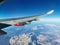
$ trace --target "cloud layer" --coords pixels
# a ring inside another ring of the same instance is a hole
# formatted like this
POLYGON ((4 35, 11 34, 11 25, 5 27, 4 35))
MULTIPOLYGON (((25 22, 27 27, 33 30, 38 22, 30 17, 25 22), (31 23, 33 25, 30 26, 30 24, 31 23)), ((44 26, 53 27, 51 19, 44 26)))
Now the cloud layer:
MULTIPOLYGON (((32 32, 23 33, 15 36, 11 37, 10 41, 9 41, 11 45, 29 45, 30 43, 31 45, 38 45, 39 44, 39 45, 60 45, 60 26, 54 24, 44 24, 44 25, 39 25, 39 24, 38 25, 35 25, 31 27, 30 25, 29 27, 28 26, 26 28, 28 27, 29 28, 29 31, 31 31, 32 32), (31 30, 32 30, 32 31, 31 30), (38 34, 37 34, 38 33, 38 34)), ((19 30, 18 30, 19 31, 19 30)))

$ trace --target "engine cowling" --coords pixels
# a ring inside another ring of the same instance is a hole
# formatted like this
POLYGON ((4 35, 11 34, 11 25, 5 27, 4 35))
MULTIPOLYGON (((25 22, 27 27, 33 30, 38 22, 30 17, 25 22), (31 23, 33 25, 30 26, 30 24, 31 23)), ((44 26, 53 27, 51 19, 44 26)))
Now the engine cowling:
POLYGON ((16 23, 18 24, 14 24, 14 26, 23 26, 25 24, 21 23, 16 23))
POLYGON ((30 23, 31 22, 24 22, 22 23, 17 23, 13 25, 15 26, 23 26, 30 23))

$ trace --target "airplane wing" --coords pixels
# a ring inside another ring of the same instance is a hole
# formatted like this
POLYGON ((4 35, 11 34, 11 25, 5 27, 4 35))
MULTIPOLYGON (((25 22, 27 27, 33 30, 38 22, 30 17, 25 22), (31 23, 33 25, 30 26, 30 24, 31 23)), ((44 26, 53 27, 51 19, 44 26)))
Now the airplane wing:
MULTIPOLYGON (((41 15, 32 16, 28 17, 17 18, 5 19, 0 19, 0 29, 6 28, 7 27, 12 25, 17 26, 22 26, 28 24, 33 21, 36 21, 38 17, 39 18, 45 16, 46 16, 53 13, 55 11, 53 10, 49 11, 48 13, 41 15)), ((1 30, 0 30, 0 34, 6 34, 6 32, 5 32, 1 30)))

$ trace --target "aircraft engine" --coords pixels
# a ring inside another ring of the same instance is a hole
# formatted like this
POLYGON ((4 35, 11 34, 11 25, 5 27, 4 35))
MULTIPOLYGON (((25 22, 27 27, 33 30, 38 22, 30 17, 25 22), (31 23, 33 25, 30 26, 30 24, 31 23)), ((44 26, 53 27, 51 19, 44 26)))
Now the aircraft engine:
POLYGON ((14 26, 23 26, 25 24, 21 23, 18 23, 14 24, 14 26))
POLYGON ((33 21, 37 21, 36 20, 37 19, 32 20, 20 23, 20 22, 13 25, 16 26, 23 26, 27 24, 29 24, 33 21))

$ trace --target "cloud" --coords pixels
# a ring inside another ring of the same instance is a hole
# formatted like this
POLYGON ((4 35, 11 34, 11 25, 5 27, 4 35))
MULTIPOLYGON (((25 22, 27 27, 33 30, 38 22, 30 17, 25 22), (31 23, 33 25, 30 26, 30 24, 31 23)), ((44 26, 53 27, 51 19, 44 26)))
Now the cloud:
POLYGON ((39 27, 36 26, 32 27, 32 30, 38 30, 38 28, 39 27))
POLYGON ((32 45, 36 45, 33 41, 32 44, 32 45))
MULTIPOLYGON (((39 31, 40 28, 44 30, 40 31, 40 33, 37 36, 36 33, 33 32, 30 32, 26 34, 24 33, 24 34, 21 34, 17 36, 13 36, 13 37, 11 37, 10 42, 11 45, 29 45, 29 43, 31 43, 31 45, 36 45, 36 42, 39 44, 41 44, 41 45, 53 45, 57 43, 57 44, 60 44, 60 26, 54 24, 44 24, 44 25, 41 25, 39 26, 39 24, 37 26, 35 25, 33 27, 29 27, 29 29, 36 30, 39 31), (36 42, 34 42, 36 40, 32 41, 32 37, 33 35, 36 35, 36 39, 38 40, 36 42), (46 32, 45 30, 47 30, 46 32), (41 28, 42 27, 42 28, 41 28)), ((27 29, 27 26, 26 29, 27 29)))
POLYGON ((47 43, 39 43, 42 45, 53 45, 49 42, 45 42, 47 43))
POLYGON ((53 41, 56 41, 54 42, 60 43, 60 38, 53 41))
POLYGON ((30 28, 33 30, 41 30, 45 28, 39 25, 38 26, 34 26, 30 28))
POLYGON ((11 39, 9 41, 11 45, 29 45, 30 42, 31 44, 32 45, 36 45, 35 41, 32 42, 30 33, 26 34, 23 34, 16 36, 11 37, 11 39))
POLYGON ((56 23, 60 23, 60 20, 59 22, 60 18, 41 18, 41 20, 40 18, 38 22, 45 22, 54 23, 52 22, 56 23))
POLYGON ((44 35, 41 35, 41 34, 37 36, 38 41, 37 39, 38 44, 45 45, 54 45, 56 43, 59 45, 60 45, 60 26, 53 24, 44 24, 44 26, 47 30, 48 28, 47 32, 42 32, 42 34, 46 34, 49 36, 44 35), (51 39, 52 39, 51 42, 46 42, 51 39), (51 37, 48 35, 53 35, 53 37, 51 37))
POLYGON ((51 26, 55 27, 57 25, 53 24, 43 24, 47 26, 51 26))
POLYGON ((46 28, 46 26, 51 28, 50 29, 54 30, 53 29, 56 31, 59 31, 60 30, 60 26, 53 24, 44 24, 45 26, 46 28))
POLYGON ((49 39, 49 37, 41 34, 37 36, 37 43, 43 45, 52 45, 52 43, 51 42, 47 42, 49 39))
POLYGON ((47 37, 41 34, 42 35, 37 36, 37 38, 39 42, 43 42, 43 41, 47 40, 47 37))
POLYGON ((31 42, 31 38, 27 35, 25 34, 21 34, 23 35, 15 36, 11 37, 10 42, 11 45, 27 45, 31 42))

